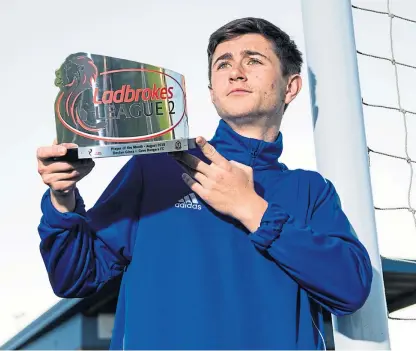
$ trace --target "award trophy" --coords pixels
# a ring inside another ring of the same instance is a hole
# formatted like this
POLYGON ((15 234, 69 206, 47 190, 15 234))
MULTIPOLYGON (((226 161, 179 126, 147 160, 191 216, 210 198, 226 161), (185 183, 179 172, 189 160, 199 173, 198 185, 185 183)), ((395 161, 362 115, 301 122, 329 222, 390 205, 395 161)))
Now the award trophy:
POLYGON ((75 143, 77 148, 68 149, 68 153, 61 158, 72 161, 80 159, 182 151, 196 147, 195 139, 188 139, 188 128, 185 85, 184 77, 173 71, 148 64, 95 54, 77 53, 69 56, 56 72, 55 85, 60 88, 55 103, 55 119, 58 144, 65 143, 75 143))

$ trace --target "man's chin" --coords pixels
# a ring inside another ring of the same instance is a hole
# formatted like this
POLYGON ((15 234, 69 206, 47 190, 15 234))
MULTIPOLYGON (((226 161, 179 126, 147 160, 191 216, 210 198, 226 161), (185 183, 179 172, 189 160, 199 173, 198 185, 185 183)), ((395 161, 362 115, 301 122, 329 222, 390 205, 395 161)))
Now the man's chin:
POLYGON ((259 117, 259 114, 254 111, 247 110, 241 111, 228 111, 225 113, 219 113, 220 117, 226 120, 233 120, 241 122, 244 120, 251 120, 259 117))
POLYGON ((218 111, 220 116, 223 118, 233 119, 242 118, 253 115, 256 115, 255 111, 252 110, 254 109, 244 108, 241 108, 237 109, 232 109, 224 111, 218 111))

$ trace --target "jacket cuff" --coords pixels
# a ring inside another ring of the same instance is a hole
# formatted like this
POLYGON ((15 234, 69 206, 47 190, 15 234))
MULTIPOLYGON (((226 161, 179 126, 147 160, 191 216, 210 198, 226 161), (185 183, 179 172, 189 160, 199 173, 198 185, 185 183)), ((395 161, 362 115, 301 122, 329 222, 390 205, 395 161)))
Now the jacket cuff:
POLYGON ((266 250, 270 247, 275 240, 278 239, 282 231, 284 224, 288 221, 290 216, 285 212, 281 208, 278 204, 274 203, 269 203, 267 208, 263 216, 258 229, 249 236, 252 241, 259 249, 266 250))
POLYGON ((74 211, 72 212, 61 213, 54 207, 51 200, 50 189, 47 190, 44 194, 41 201, 41 209, 45 223, 52 227, 64 229, 71 229, 75 225, 84 221, 86 215, 84 202, 77 188, 75 188, 75 197, 76 205, 74 211))

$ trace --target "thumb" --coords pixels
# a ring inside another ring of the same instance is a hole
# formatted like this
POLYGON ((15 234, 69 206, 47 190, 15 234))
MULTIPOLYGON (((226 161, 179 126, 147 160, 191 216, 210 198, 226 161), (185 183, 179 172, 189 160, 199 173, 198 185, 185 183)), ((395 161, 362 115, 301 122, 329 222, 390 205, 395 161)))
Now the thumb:
MULTIPOLYGON (((61 143, 60 146, 62 146, 68 149, 69 148, 77 148, 78 146, 77 144, 71 143, 61 143)), ((52 145, 58 145, 58 142, 56 137, 53 141, 52 145)))
POLYGON ((77 148, 78 146, 77 144, 71 143, 62 143, 61 146, 63 146, 68 149, 69 148, 77 148))

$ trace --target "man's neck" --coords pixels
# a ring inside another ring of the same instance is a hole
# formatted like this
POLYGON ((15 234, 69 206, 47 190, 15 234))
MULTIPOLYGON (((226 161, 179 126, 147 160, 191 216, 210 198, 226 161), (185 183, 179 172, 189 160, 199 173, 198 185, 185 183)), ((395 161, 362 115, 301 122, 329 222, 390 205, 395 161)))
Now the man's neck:
POLYGON ((223 118, 226 123, 237 133, 245 137, 261 140, 268 142, 273 142, 276 140, 279 133, 281 122, 281 117, 277 116, 270 117, 246 116, 248 117, 227 118, 223 118))

